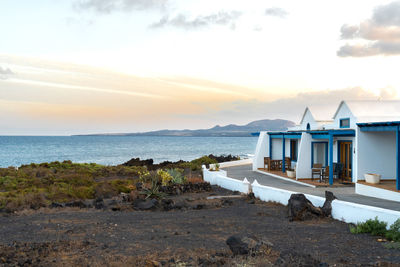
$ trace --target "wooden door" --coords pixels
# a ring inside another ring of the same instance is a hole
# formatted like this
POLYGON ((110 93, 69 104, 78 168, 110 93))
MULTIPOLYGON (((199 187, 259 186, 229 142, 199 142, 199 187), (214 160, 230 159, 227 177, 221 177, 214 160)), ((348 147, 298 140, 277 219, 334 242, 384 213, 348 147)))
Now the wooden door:
POLYGON ((351 182, 352 178, 352 143, 350 142, 340 142, 340 163, 344 164, 343 165, 343 173, 342 171, 343 179, 350 182, 351 182))

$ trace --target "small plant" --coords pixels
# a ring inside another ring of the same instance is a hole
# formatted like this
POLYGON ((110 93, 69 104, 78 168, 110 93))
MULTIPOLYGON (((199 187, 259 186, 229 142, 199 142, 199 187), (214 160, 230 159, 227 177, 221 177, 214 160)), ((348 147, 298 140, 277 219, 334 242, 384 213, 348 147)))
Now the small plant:
POLYGON ((385 243, 384 246, 385 248, 390 249, 395 249, 399 250, 400 248, 400 242, 387 242, 389 243, 385 243))
POLYGON ((379 221, 377 217, 376 216, 374 220, 370 219, 363 223, 359 223, 355 226, 350 226, 350 232, 354 234, 366 233, 370 233, 373 235, 381 236, 385 236, 385 235, 387 231, 387 223, 382 221, 379 221))
POLYGON ((398 219, 391 225, 389 229, 386 233, 385 237, 389 240, 395 241, 398 242, 400 241, 400 219, 398 219))
POLYGON ((173 178, 167 171, 164 171, 160 169, 158 170, 157 171, 157 175, 160 176, 162 185, 165 186, 166 186, 171 182, 173 178))
POLYGON ((147 199, 149 198, 154 199, 152 198, 160 199, 164 198, 166 196, 165 193, 161 192, 160 192, 158 183, 159 182, 154 179, 153 178, 150 188, 146 188, 139 194, 142 194, 146 196, 145 198, 147 199))
POLYGON ((145 183, 149 181, 150 179, 151 181, 151 175, 149 171, 145 170, 146 171, 139 171, 139 178, 140 182, 145 183))
POLYGON ((220 167, 220 165, 221 164, 217 163, 215 165, 215 171, 219 171, 220 167))
POLYGON ((171 182, 174 184, 184 184, 186 181, 186 179, 184 175, 183 174, 183 170, 181 169, 176 168, 174 169, 168 169, 167 171, 168 173, 172 178, 171 182))

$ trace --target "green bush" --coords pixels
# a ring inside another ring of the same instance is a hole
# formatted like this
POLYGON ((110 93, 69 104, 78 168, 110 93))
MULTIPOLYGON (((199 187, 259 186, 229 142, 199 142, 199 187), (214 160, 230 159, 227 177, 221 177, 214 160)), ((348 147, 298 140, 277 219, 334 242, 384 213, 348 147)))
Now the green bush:
POLYGON ((400 241, 400 219, 398 219, 391 225, 389 229, 386 233, 385 237, 389 240, 395 241, 398 242, 400 241))
POLYGON ((377 217, 376 216, 374 220, 370 219, 363 223, 359 223, 354 227, 351 226, 350 229, 351 233, 355 234, 366 233, 371 233, 372 235, 383 236, 384 236, 387 230, 387 223, 382 221, 379 221, 377 217))
POLYGON ((186 179, 183 174, 183 170, 178 168, 173 168, 175 169, 168 169, 167 171, 172 178, 171 182, 174 184, 184 184, 186 181, 186 179))

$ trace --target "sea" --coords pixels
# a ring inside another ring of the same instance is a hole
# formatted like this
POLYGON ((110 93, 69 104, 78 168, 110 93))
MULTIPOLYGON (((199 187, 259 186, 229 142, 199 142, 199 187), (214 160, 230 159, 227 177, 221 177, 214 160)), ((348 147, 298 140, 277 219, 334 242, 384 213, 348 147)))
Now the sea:
POLYGON ((96 163, 104 165, 116 165, 124 163, 132 158, 153 159, 155 163, 166 161, 177 161, 181 159, 189 161, 202 156, 211 154, 218 155, 237 155, 243 158, 251 156, 255 151, 257 141, 257 137, 175 137, 153 136, 0 136, 0 167, 7 167, 11 166, 18 167, 24 164, 70 160, 77 163, 96 163))

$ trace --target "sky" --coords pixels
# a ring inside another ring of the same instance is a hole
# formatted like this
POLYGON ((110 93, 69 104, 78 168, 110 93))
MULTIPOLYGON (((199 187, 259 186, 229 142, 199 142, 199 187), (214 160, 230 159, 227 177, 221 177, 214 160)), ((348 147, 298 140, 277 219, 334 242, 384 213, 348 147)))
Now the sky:
POLYGON ((242 124, 261 119, 286 119, 298 122, 306 106, 338 105, 342 99, 400 99, 400 1, 371 0, 349 1, 228 0, 37 0, 0 0, 0 135, 57 135, 136 132, 164 129, 197 129, 229 124, 242 124))

